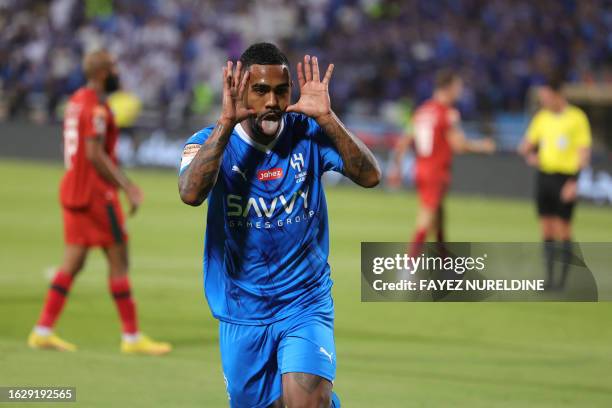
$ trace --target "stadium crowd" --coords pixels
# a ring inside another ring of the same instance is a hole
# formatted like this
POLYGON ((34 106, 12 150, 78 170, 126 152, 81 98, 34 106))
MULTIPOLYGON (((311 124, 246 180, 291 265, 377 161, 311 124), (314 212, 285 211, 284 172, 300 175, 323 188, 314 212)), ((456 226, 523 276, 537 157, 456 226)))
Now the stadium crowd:
POLYGON ((564 66, 566 79, 574 81, 612 81, 612 10, 606 0, 438 0, 360 0, 260 0, 256 2, 232 0, 84 0, 0 0, 0 116, 13 117, 36 108, 53 118, 63 99, 84 82, 79 62, 85 51, 106 45, 118 58, 124 87, 138 96, 147 108, 205 113, 219 96, 221 68, 227 58, 236 59, 245 47, 258 40, 275 41, 295 61, 305 52, 316 53, 324 64, 334 62, 337 66, 332 86, 335 108, 340 111, 376 111, 384 102, 408 96, 418 103, 431 93, 433 71, 440 66, 458 67, 468 84, 461 108, 466 116, 523 108, 528 87, 538 81, 552 69, 564 66))

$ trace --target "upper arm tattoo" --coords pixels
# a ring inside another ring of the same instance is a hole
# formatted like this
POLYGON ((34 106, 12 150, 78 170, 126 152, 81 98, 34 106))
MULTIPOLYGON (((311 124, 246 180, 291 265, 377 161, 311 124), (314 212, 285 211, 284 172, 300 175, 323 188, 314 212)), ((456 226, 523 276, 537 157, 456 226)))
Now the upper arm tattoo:
POLYGON ((324 380, 322 377, 312 374, 303 373, 299 372, 294 372, 289 374, 299 386, 309 394, 313 393, 318 387, 320 383, 324 380))
POLYGON ((329 123, 323 128, 328 137, 332 140, 342 159, 344 164, 344 174, 359 184, 365 177, 378 171, 378 165, 375 158, 371 152, 360 139, 355 136, 335 117, 335 120, 329 123))

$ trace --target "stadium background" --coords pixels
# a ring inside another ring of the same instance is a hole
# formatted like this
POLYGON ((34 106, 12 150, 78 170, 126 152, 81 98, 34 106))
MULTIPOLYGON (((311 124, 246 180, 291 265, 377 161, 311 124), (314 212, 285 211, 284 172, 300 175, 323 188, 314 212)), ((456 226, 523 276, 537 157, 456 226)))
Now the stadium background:
MULTIPOLYGON (((569 98, 586 110, 593 125, 595 144, 593 168, 580 176, 580 194, 587 202, 579 206, 576 222, 576 240, 609 242, 612 237, 611 121, 612 47, 612 12, 607 1, 332 1, 123 1, 93 0, 18 1, 0 0, 0 258, 3 269, 0 278, 0 385, 77 385, 78 406, 225 406, 216 329, 201 292, 202 210, 181 205, 176 189, 175 168, 184 138, 215 119, 218 112, 221 68, 226 58, 236 59, 248 43, 261 40, 275 41, 295 61, 307 51, 337 65, 331 88, 333 108, 376 152, 383 165, 398 135, 409 125, 410 110, 430 94, 433 71, 448 65, 459 69, 468 85, 460 106, 470 136, 494 135, 501 151, 491 158, 461 157, 456 162, 455 191, 449 199, 449 239, 456 241, 538 241, 539 237, 531 201, 531 172, 513 153, 535 106, 531 91, 552 68, 565 73, 569 98), (90 258, 59 324, 59 332, 82 348, 74 355, 31 352, 24 342, 40 308, 49 275, 61 256, 61 229, 57 187, 61 173, 61 117, 66 96, 84 83, 79 64, 83 51, 106 45, 118 56, 125 93, 113 97, 124 127, 121 155, 132 177, 144 187, 146 200, 141 213, 129 221, 134 285, 145 331, 174 343, 177 351, 163 359, 127 358, 118 353, 118 323, 106 289, 104 263, 98 254, 90 258)), ((403 241, 409 237, 416 207, 407 172, 405 192, 357 190, 329 179, 331 257, 337 313, 338 391, 346 407, 463 406, 607 407, 612 399, 610 304, 362 304, 359 300, 359 242, 364 241, 403 241)))

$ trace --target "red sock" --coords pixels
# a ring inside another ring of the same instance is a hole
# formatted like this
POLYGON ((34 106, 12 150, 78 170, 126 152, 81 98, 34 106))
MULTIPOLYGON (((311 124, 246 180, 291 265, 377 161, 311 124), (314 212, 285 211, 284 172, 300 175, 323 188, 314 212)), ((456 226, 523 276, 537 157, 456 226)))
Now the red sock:
POLYGON ((418 257, 422 250, 427 234, 427 228, 421 228, 416 231, 413 237, 410 252, 410 256, 414 258, 418 257))
POLYGON ((72 275, 69 274, 60 269, 56 273, 47 294, 44 306, 38 321, 37 325, 44 327, 51 328, 53 327, 63 308, 65 301, 70 289, 73 279, 72 275))
POLYGON ((138 331, 136 313, 136 307, 131 294, 130 283, 127 276, 120 277, 111 277, 109 280, 109 286, 122 322, 122 329, 124 334, 136 334, 138 331))

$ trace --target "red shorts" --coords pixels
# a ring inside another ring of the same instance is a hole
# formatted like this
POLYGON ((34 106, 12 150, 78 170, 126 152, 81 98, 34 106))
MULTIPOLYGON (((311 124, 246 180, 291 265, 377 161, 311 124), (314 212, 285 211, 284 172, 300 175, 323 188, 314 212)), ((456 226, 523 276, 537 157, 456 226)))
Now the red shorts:
POLYGON ((421 205, 426 208, 434 210, 438 209, 442 202, 450 184, 450 177, 446 176, 430 176, 432 175, 423 176, 417 175, 415 182, 419 196, 421 205))
POLYGON ((98 194, 94 193, 90 205, 82 209, 77 209, 63 208, 64 228, 64 236, 66 244, 82 245, 88 247, 106 247, 114 244, 127 242, 128 237, 125 229, 123 213, 116 192, 107 192, 98 194))

